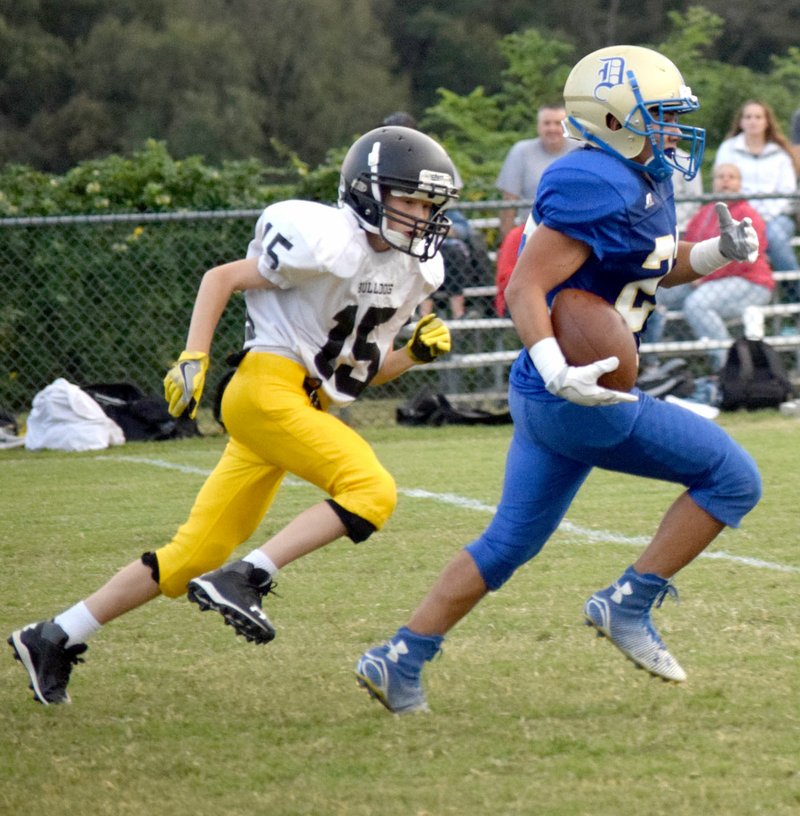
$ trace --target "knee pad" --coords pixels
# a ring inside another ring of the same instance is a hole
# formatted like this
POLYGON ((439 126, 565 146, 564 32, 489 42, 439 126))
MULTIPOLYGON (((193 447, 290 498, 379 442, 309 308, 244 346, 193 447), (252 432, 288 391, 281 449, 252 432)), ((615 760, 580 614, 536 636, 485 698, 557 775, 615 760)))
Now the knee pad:
POLYGON ((327 502, 337 515, 345 527, 347 536, 355 543, 359 543, 364 541, 369 538, 376 529, 376 526, 367 520, 347 510, 332 499, 327 500, 327 502))
MULTIPOLYGON (((350 518, 354 517, 371 525, 373 529, 379 530, 394 512, 397 502, 397 489, 393 478, 384 468, 380 467, 368 473, 357 474, 358 477, 336 485, 338 489, 331 493, 331 505, 350 533, 350 518), (334 504, 350 516, 341 516, 334 504)), ((355 523, 355 534, 363 534, 360 524, 355 523)))
POLYGON ((160 584, 160 571, 157 557, 155 552, 149 551, 142 554, 141 560, 144 565, 150 569, 153 579, 156 584, 160 584))

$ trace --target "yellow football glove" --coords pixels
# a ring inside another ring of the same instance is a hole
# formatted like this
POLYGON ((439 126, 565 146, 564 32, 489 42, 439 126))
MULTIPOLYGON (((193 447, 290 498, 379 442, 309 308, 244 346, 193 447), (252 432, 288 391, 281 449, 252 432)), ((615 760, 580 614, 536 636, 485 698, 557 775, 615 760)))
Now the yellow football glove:
POLYGON ((169 370, 164 379, 164 392, 168 407, 169 414, 175 417, 180 417, 188 408, 190 418, 194 419, 203 390, 207 371, 209 366, 209 355, 202 352, 183 351, 174 366, 169 370))
POLYGON ((447 326, 439 317, 432 313, 421 318, 415 326, 412 336, 406 345, 407 352, 414 361, 420 363, 430 363, 441 354, 447 354, 451 349, 451 336, 447 326))

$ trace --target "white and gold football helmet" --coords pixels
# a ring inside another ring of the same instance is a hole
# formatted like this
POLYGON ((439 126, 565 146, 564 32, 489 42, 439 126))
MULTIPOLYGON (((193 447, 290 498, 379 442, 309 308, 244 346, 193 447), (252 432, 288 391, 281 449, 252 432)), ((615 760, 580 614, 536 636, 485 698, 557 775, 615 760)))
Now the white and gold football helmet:
POLYGON ((677 115, 698 110, 699 103, 677 68, 670 60, 658 52, 639 46, 622 45, 602 48, 586 56, 575 65, 565 83, 564 96, 567 115, 564 125, 568 135, 583 140, 623 159, 626 163, 659 179, 667 179, 675 169, 688 180, 694 177, 700 168, 705 144, 705 129, 679 124, 675 119, 677 115), (641 154, 646 138, 652 143, 653 157, 645 166, 630 160, 641 154), (680 130, 681 151, 664 146, 665 134, 673 136, 680 130), (613 130, 608 115, 615 117, 622 127, 613 130))

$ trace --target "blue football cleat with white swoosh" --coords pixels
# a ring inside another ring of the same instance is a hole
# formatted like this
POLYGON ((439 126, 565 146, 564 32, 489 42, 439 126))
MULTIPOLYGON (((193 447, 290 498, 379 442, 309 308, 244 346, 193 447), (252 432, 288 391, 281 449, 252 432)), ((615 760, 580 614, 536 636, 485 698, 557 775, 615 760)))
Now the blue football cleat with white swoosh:
POLYGON ((364 653, 357 662, 355 672, 358 684, 390 711, 399 714, 430 711, 421 685, 421 675, 424 664, 441 654, 441 648, 444 639, 442 635, 420 634, 404 626, 399 629, 391 640, 364 653))

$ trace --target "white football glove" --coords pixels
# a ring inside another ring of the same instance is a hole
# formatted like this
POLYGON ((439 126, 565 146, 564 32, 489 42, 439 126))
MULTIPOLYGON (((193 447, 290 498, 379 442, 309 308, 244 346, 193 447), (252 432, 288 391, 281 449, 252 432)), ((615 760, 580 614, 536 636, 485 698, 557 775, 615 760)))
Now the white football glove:
POLYGON ((605 388, 599 385, 597 381, 603 374, 616 370, 619 365, 619 359, 613 356, 585 366, 569 366, 555 338, 547 337, 533 345, 529 350, 529 354, 534 364, 541 375, 547 389, 550 393, 577 404, 585 406, 600 406, 628 402, 636 402, 639 398, 634 394, 605 388))
POLYGON ((703 276, 709 274, 732 260, 753 262, 758 258, 759 242, 758 236, 750 218, 746 217, 741 221, 734 220, 726 204, 719 201, 715 206, 720 225, 720 236, 698 242, 690 249, 690 264, 696 273, 703 276))

